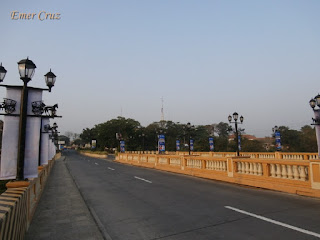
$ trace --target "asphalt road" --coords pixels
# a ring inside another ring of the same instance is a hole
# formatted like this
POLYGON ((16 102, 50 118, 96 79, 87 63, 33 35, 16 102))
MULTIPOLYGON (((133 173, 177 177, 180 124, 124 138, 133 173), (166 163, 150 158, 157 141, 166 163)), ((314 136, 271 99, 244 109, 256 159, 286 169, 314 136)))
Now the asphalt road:
POLYGON ((96 159, 80 155, 73 151, 68 150, 64 153, 68 167, 81 193, 100 229, 106 239, 121 239, 125 240, 144 239, 164 239, 168 240, 179 239, 229 239, 245 240, 254 239, 286 239, 295 240, 320 238, 320 200, 316 199, 271 191, 241 186, 149 169, 130 166, 107 160, 96 159))

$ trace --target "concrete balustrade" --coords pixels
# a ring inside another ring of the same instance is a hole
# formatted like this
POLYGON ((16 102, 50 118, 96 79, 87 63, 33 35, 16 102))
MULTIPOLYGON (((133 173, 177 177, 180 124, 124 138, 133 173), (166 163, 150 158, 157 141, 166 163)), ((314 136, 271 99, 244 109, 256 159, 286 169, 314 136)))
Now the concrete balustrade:
POLYGON ((200 177, 217 180, 263 188, 303 195, 316 197, 320 197, 320 160, 314 158, 315 154, 305 153, 297 153, 293 154, 281 153, 249 153, 251 154, 242 153, 243 156, 235 157, 233 153, 210 153, 212 156, 186 155, 180 155, 181 153, 173 155, 149 154, 142 154, 122 153, 117 156, 117 161, 128 164, 145 167, 200 177))
POLYGON ((92 152, 88 152, 80 151, 79 153, 86 156, 97 158, 103 158, 103 159, 108 157, 108 154, 100 154, 92 152))
POLYGON ((181 165, 181 159, 179 158, 170 158, 169 163, 170 165, 174 165, 179 166, 181 165))
POLYGON ((22 181, 10 182, 6 184, 7 190, 0 195, 0 240, 14 239, 15 240, 23 240, 26 232, 28 229, 30 224, 39 200, 43 191, 46 182, 50 174, 52 168, 54 164, 54 160, 61 157, 60 152, 51 160, 49 160, 47 165, 42 166, 38 168, 38 177, 27 181, 22 181))
MULTIPOLYGON (((317 153, 298 153, 278 152, 240 152, 240 156, 244 157, 248 157, 256 159, 256 158, 261 159, 276 159, 297 160, 315 160, 319 159, 319 157, 317 153)), ((236 153, 234 152, 191 152, 191 155, 197 156, 208 157, 236 157, 236 153)), ((187 152, 183 152, 179 151, 177 152, 165 152, 166 155, 177 155, 182 156, 189 155, 189 153, 187 152)), ((141 151, 128 151, 125 153, 139 154, 143 154, 143 152, 141 151)), ((158 152, 154 151, 145 151, 144 154, 158 154, 158 152)))

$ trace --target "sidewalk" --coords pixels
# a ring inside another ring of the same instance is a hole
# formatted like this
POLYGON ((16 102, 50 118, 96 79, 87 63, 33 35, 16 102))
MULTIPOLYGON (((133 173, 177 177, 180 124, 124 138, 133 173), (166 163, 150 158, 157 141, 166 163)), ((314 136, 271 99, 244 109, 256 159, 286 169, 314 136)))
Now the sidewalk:
POLYGON ((38 240, 43 239, 62 240, 66 239, 75 240, 102 240, 103 238, 80 194, 64 162, 65 156, 56 161, 44 190, 28 231, 25 236, 25 240, 38 240))

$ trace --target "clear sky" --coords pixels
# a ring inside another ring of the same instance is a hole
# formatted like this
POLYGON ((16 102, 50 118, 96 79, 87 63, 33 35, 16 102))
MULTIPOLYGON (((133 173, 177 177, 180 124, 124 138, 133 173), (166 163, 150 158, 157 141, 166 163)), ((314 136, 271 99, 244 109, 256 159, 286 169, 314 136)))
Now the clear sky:
MULTIPOLYGON (((136 119, 144 126, 161 119, 161 97, 164 97, 164 107, 165 119, 183 123, 190 122, 195 125, 227 122, 227 116, 235 111, 244 116, 243 126, 248 134, 253 134, 260 137, 270 135, 272 127, 276 125, 284 125, 294 129, 300 129, 303 125, 310 124, 313 113, 308 103, 311 98, 318 94, 320 78, 320 0, 267 0, 263 1, 249 0, 135 0, 93 1, 67 0, 2 0, 0 11, 0 61, 7 70, 5 84, 21 84, 16 63, 28 56, 37 66, 35 75, 29 86, 45 87, 43 75, 51 69, 57 76, 57 81, 52 93, 44 92, 44 100, 47 105, 59 104, 58 114, 63 115, 63 119, 56 119, 61 132, 69 131, 80 133, 83 129, 119 116, 136 119), (12 20, 10 15, 13 10, 22 13, 36 13, 34 20, 12 20), (42 11, 60 14, 61 20, 38 20, 38 14, 42 11)), ((0 96, 5 97, 4 89, 0 89, 0 96)))

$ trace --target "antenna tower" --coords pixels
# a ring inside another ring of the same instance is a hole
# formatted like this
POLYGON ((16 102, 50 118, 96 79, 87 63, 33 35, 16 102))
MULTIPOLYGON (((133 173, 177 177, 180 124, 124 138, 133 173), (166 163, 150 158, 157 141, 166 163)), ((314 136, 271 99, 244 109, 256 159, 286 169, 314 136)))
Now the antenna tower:
POLYGON ((164 121, 164 111, 163 104, 164 100, 162 96, 161 100, 162 104, 161 111, 161 121, 164 121))

